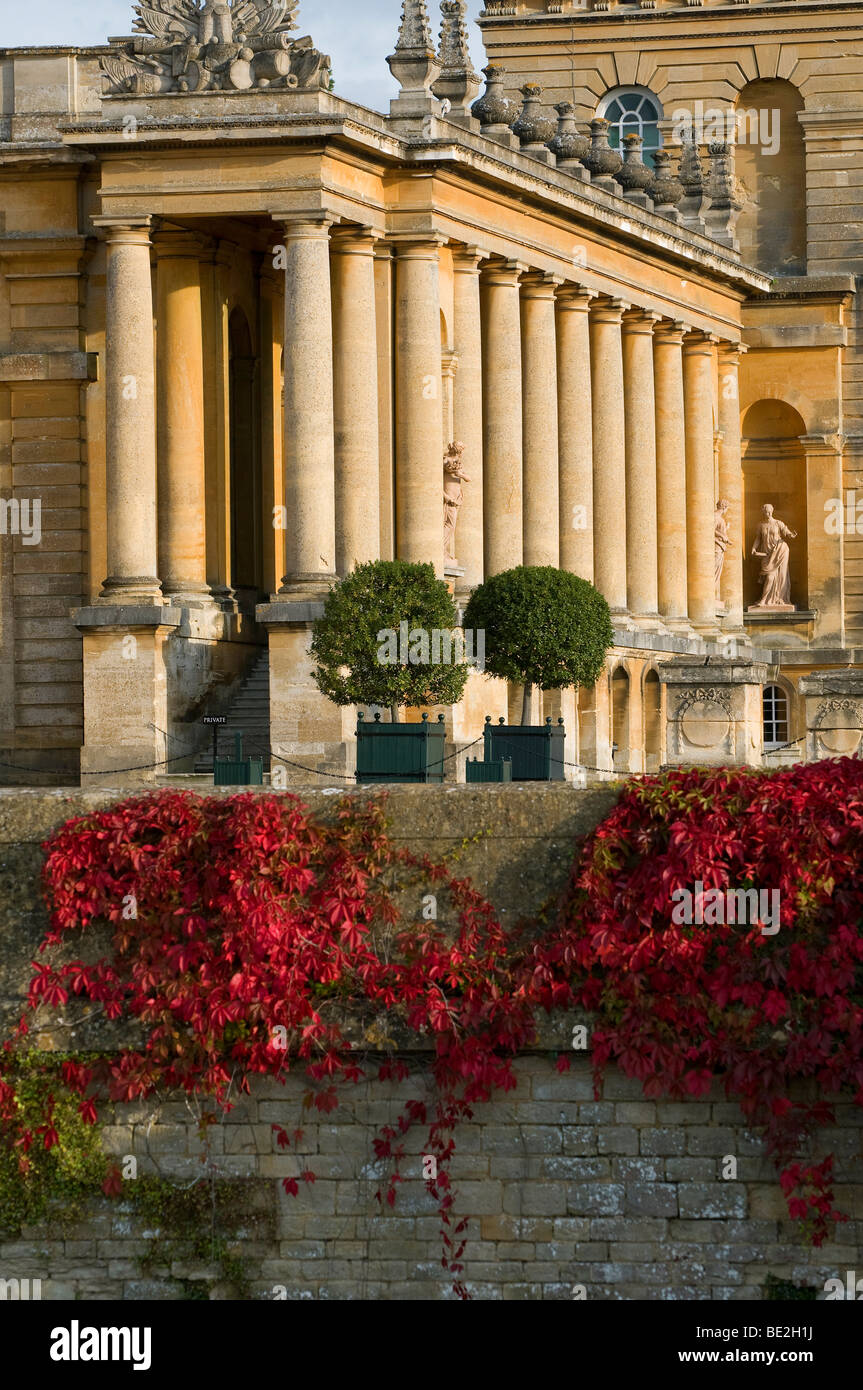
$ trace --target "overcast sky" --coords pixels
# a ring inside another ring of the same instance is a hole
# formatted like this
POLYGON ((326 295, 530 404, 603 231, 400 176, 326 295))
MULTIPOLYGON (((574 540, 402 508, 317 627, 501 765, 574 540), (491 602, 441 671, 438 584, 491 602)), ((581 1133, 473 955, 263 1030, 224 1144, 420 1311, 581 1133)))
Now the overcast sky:
MULTIPOLYGON (((318 48, 332 55, 337 94, 377 109, 386 109, 395 89, 385 59, 393 50, 401 17, 401 0, 300 0, 298 35, 310 34, 318 48)), ((29 5, 10 0, 0 0, 0 47, 71 44, 81 46, 105 42, 107 36, 132 34, 133 0, 41 0, 29 5)), ((471 51, 477 71, 485 64, 478 26, 470 23, 471 51)), ((439 4, 431 0, 428 7, 436 36, 439 30, 439 4)), ((469 13, 474 20, 482 7, 482 0, 469 0, 469 13)))

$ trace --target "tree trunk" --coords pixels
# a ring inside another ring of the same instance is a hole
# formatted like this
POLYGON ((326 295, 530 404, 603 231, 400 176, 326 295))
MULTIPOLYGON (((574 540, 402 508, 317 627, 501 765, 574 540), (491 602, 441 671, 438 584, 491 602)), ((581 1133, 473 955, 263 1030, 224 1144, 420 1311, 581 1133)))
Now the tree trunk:
POLYGON ((400 723, 399 714, 399 706, 396 704, 391 704, 390 709, 392 723, 400 723))
POLYGON ((533 683, 525 683, 523 690, 523 699, 521 721, 521 725, 525 726, 529 723, 530 717, 530 705, 533 688, 533 683))

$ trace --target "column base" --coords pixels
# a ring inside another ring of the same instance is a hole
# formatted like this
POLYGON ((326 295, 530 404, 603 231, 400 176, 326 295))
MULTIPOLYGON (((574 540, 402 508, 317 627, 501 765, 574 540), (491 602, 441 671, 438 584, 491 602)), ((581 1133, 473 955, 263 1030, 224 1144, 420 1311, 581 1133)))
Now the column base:
POLYGON ((294 600, 302 601, 326 596, 337 581, 338 576, 332 572, 294 574, 283 578, 281 589, 273 597, 273 602, 277 604, 290 603, 294 600))
POLYGON ((107 578, 104 582, 100 593, 95 602, 100 605, 121 606, 148 604, 155 606, 163 605, 165 600, 159 580, 153 576, 132 576, 121 578, 107 578))

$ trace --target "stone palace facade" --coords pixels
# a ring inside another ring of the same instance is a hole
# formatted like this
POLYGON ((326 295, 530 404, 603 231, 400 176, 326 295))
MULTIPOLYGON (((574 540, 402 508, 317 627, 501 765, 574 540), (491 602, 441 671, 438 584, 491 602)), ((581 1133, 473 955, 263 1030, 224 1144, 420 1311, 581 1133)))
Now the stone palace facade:
MULTIPOLYGON (((863 343, 856 276, 863 271, 863 4, 846 0, 754 0, 750 3, 489 0, 480 22, 489 62, 481 79, 470 60, 463 0, 443 0, 439 40, 423 0, 393 4, 395 98, 386 116, 338 97, 327 57, 295 33, 297 0, 136 4, 135 34, 95 48, 0 49, 0 782, 133 781, 192 771, 210 739, 204 717, 235 712, 256 670, 274 755, 298 781, 351 775, 355 713, 330 706, 311 681, 309 627, 333 578, 374 557, 431 561, 461 601, 483 577, 519 564, 561 566, 593 581, 611 605, 616 644, 597 689, 537 695, 536 717, 565 718, 570 775, 638 771, 679 763, 772 763, 858 751, 863 726, 863 343), (444 554, 443 455, 451 442, 463 444, 465 482, 452 553, 444 554)), ((517 712, 521 693, 474 673, 462 704, 445 712, 452 751, 477 739, 484 719, 517 712)))

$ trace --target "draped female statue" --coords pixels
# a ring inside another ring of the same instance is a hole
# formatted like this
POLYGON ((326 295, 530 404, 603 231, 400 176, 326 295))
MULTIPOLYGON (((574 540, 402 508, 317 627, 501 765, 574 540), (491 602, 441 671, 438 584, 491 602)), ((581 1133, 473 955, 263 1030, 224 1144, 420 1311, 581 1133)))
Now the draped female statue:
POLYGON ((753 605, 752 609, 778 609, 793 610, 795 606, 791 603, 789 565, 790 553, 786 538, 794 539, 797 535, 773 515, 774 509, 770 503, 762 506, 762 518, 751 553, 762 560, 760 575, 763 582, 763 591, 759 602, 753 605))

